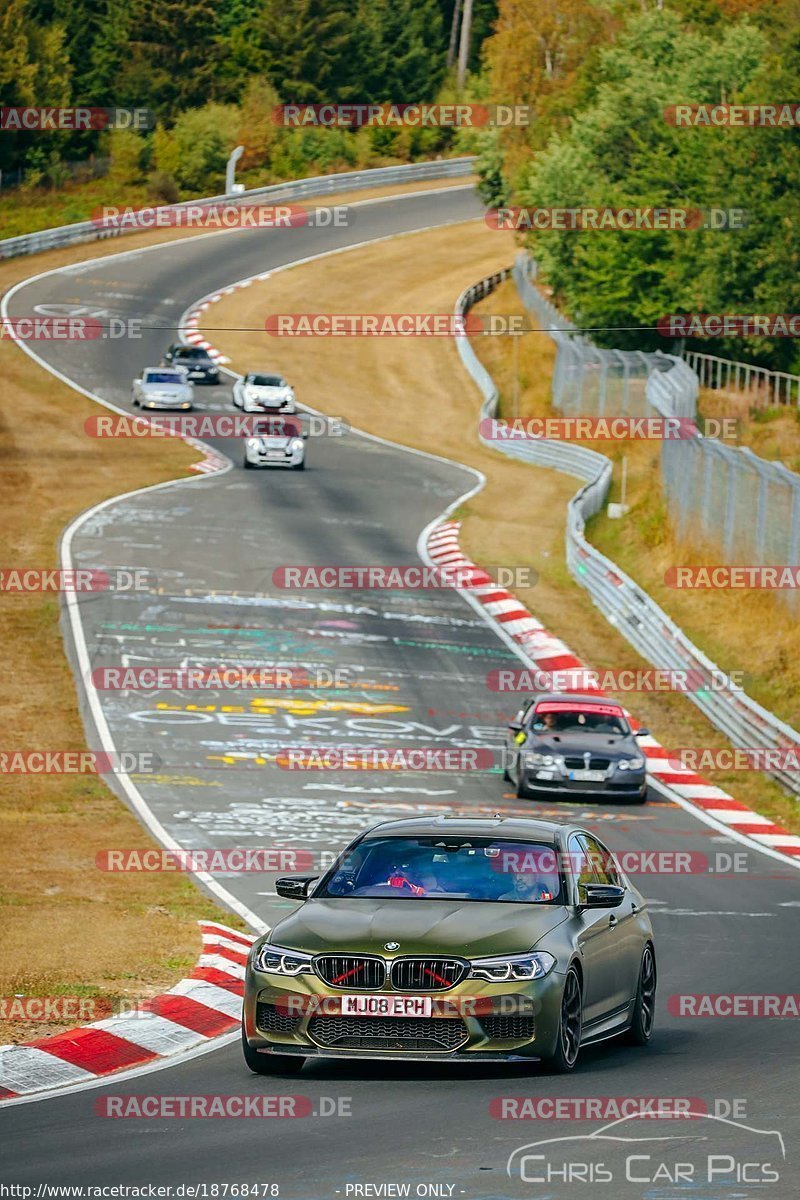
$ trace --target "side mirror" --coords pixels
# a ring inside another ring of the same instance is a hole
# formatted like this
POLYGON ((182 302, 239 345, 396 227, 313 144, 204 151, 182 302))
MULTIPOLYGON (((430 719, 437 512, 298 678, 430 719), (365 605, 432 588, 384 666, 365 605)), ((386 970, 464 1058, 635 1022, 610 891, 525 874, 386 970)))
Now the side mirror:
POLYGON ((579 885, 580 909, 597 908, 615 908, 620 906, 624 898, 626 889, 620 886, 600 884, 579 885))
POLYGON ((318 877, 299 876, 297 877, 286 877, 277 879, 275 885, 277 895, 288 899, 299 900, 305 900, 313 884, 317 881, 318 877))
POLYGON ((522 723, 518 721, 513 721, 508 723, 508 729, 513 733, 518 733, 522 731, 523 727, 522 723))
POLYGON ((133 386, 140 386, 142 383, 142 379, 140 378, 136 378, 133 382, 133 386))
POLYGON ((645 728, 640 728, 635 732, 634 736, 639 737, 650 736, 650 731, 645 728))

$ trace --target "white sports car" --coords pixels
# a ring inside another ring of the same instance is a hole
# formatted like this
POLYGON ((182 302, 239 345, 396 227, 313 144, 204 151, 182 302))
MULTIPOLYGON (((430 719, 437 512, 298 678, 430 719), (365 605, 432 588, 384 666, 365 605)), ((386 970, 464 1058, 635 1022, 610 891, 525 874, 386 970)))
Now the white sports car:
POLYGON ((184 368, 160 367, 143 369, 140 377, 133 381, 131 398, 133 405, 148 409, 176 409, 187 410, 193 408, 194 390, 184 368))
POLYGON ((304 435, 299 420, 295 417, 274 416, 256 423, 253 436, 246 439, 245 444, 244 467, 249 468, 268 466, 284 466, 299 470, 305 470, 305 446, 304 435))
POLYGON ((296 413, 295 392, 282 376, 276 374, 258 373, 250 373, 236 380, 233 389, 233 404, 247 412, 269 412, 296 413))

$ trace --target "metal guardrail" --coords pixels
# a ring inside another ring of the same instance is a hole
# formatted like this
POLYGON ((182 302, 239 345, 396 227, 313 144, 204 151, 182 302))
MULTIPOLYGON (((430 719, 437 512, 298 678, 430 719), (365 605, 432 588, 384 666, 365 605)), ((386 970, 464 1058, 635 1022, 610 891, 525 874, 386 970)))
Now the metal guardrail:
MULTIPOLYGON (((800 752, 800 734, 731 683, 730 678, 692 642, 647 593, 585 538, 585 523, 603 508, 611 482, 612 464, 604 455, 574 444, 543 439, 490 441, 480 435, 483 444, 519 459, 558 470, 585 481, 568 505, 566 533, 566 557, 571 574, 588 592, 605 617, 645 659, 658 668, 698 672, 708 688, 684 693, 735 746, 747 749, 787 749, 800 752)), ((499 396, 495 383, 475 354, 467 336, 455 338, 460 359, 482 392, 481 420, 497 417, 499 396)), ((497 273, 466 289, 456 302, 456 314, 464 316, 472 306, 512 275, 518 281, 519 263, 514 268, 497 273)), ((542 304, 535 309, 543 325, 559 344, 574 340, 565 334, 570 326, 559 313, 547 326, 548 308, 555 313, 548 301, 537 292, 542 304)), ((767 772, 796 795, 800 795, 800 772, 778 769, 767 772)), ((668 373, 657 371, 648 377, 662 379, 676 369, 676 380, 689 368, 675 359, 668 373)), ((631 395, 631 403, 642 392, 638 385, 631 395)), ((620 367, 620 379, 624 381, 625 373, 620 367)))
MULTIPOLYGON (((472 174, 475 157, 461 157, 313 177, 249 190, 239 193, 192 200, 172 205, 157 206, 159 212, 175 212, 196 205, 226 204, 237 205, 259 197, 271 201, 296 200, 374 186, 423 180, 455 178, 472 174)), ((100 227, 90 220, 0 240, 0 259, 30 254, 61 247, 142 231, 136 228, 116 229, 100 227)))
POLYGON ((800 376, 780 371, 773 371, 754 365, 694 351, 684 351, 683 359, 698 376, 700 387, 735 393, 752 395, 758 404, 794 405, 800 406, 800 376))

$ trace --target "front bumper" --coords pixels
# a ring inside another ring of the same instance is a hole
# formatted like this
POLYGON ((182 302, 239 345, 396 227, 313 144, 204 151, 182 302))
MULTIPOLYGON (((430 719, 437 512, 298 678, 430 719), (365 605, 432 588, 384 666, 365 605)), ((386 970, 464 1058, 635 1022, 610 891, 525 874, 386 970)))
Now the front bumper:
POLYGON ((163 400, 156 400, 144 398, 139 402, 142 409, 154 410, 173 411, 188 410, 192 409, 193 405, 191 401, 163 400))
MULTIPOLYGON (((564 976, 554 969, 540 980, 493 984, 469 979, 449 990, 430 993, 435 1013, 430 1017, 353 1017, 341 1015, 341 997, 349 991, 331 988, 313 973, 289 978, 255 971, 248 964, 243 1007, 243 1027, 248 1044, 253 1050, 280 1055, 310 1057, 476 1062, 483 1061, 535 1060, 552 1055, 556 1047, 564 976)), ((394 996, 398 993, 386 987, 370 994, 394 996)))
POLYGON ((555 777, 551 779, 539 779, 535 768, 521 770, 521 782, 528 791, 542 796, 555 794, 604 797, 610 799, 644 799, 647 790, 646 773, 637 771, 621 772, 601 781, 584 781, 572 780, 567 776, 554 773, 555 777))
POLYGON ((304 449, 293 451, 289 454, 282 453, 278 458, 247 449, 245 450, 246 461, 253 466, 264 467, 295 467, 304 461, 304 449))

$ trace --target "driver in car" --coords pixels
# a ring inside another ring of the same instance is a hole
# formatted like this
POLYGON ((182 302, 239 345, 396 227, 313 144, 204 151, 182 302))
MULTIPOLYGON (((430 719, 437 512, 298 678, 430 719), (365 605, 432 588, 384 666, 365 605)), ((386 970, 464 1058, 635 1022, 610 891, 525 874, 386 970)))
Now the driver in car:
POLYGON ((546 885, 535 873, 515 872, 512 877, 513 882, 510 890, 497 897, 498 900, 531 901, 544 901, 553 899, 553 893, 549 891, 546 885))

